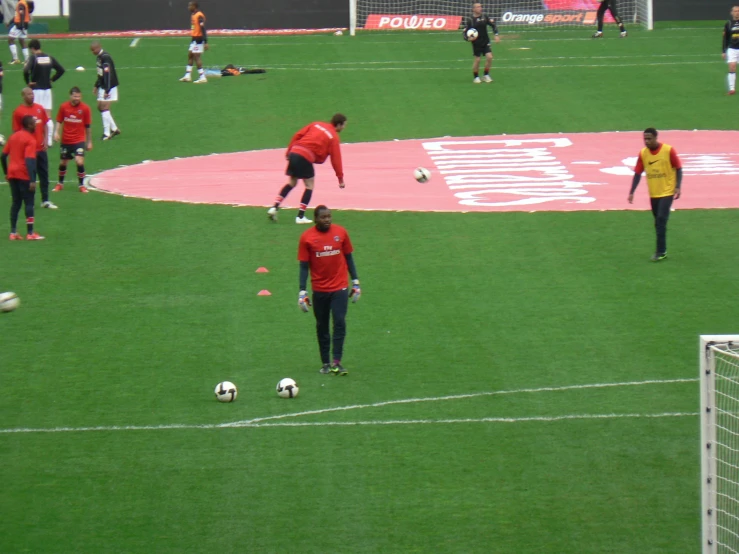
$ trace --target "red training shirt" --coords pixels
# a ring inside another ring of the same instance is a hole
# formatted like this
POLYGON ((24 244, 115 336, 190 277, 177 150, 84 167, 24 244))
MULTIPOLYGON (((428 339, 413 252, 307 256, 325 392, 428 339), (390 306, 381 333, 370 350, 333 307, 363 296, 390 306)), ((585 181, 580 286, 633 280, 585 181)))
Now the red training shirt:
POLYGON ((36 120, 36 125, 35 134, 37 151, 44 150, 46 138, 46 124, 49 119, 45 109, 39 104, 34 103, 30 106, 23 104, 19 105, 14 111, 12 117, 12 128, 13 132, 18 132, 23 128, 22 123, 23 117, 28 115, 33 116, 36 120))
MULTIPOLYGON (((670 152, 670 161, 673 168, 677 169, 681 169, 682 167, 681 161, 676 151, 673 146, 670 152)), ((637 162, 634 172, 640 174, 644 172, 644 168, 643 161, 640 152, 637 158, 637 162)), ((654 156, 659 153, 663 145, 661 142, 658 148, 650 151, 654 156)))
POLYGON ((319 231, 316 227, 312 227, 304 232, 300 237, 298 251, 298 261, 309 263, 311 278, 311 289, 316 292, 332 292, 348 288, 348 268, 345 256, 353 252, 353 246, 346 230, 338 225, 332 224, 326 232, 319 231))
POLYGON ((71 100, 61 104, 56 117, 56 121, 63 125, 61 143, 65 145, 71 145, 79 143, 86 142, 86 129, 90 127, 91 123, 91 110, 85 103, 81 102, 77 106, 72 105, 71 100))
POLYGON ((7 178, 27 181, 31 181, 26 165, 26 158, 36 159, 37 146, 35 136, 24 129, 12 134, 3 148, 2 152, 9 156, 7 178))
POLYGON ((287 149, 288 154, 293 152, 302 156, 312 163, 322 164, 330 154, 333 168, 339 181, 343 180, 343 170, 341 156, 339 134, 331 123, 319 122, 314 122, 303 128, 294 135, 287 149))

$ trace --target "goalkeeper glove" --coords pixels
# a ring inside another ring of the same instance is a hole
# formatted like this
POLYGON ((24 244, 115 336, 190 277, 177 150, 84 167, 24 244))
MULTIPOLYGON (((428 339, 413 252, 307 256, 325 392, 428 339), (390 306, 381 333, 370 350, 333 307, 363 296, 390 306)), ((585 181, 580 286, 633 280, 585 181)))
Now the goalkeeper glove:
POLYGON ((352 303, 356 303, 361 295, 361 291, 359 281, 357 278, 352 281, 352 288, 349 295, 352 299, 352 303))
POLYGON ((299 296, 298 305, 300 309, 304 312, 308 312, 311 305, 310 299, 309 298, 307 292, 303 290, 304 291, 300 291, 299 296))

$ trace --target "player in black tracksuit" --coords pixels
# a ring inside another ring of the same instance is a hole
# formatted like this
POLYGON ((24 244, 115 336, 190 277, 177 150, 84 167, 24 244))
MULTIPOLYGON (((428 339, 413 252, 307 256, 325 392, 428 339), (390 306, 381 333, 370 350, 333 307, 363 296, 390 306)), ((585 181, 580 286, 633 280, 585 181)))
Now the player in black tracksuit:
POLYGON ((593 34, 593 38, 602 38, 603 34, 602 32, 603 27, 605 12, 609 10, 620 30, 620 37, 625 38, 627 34, 625 27, 617 12, 616 0, 601 0, 597 13, 598 30, 593 34))
POLYGON ((722 58, 728 62, 728 95, 735 95, 736 71, 736 66, 739 61, 739 6, 734 6, 731 11, 731 18, 726 23, 724 27, 722 45, 722 58))
POLYGON ((116 136, 121 134, 110 112, 110 104, 118 100, 118 80, 114 62, 110 54, 103 50, 99 42, 95 41, 91 45, 90 49, 96 58, 97 79, 94 86, 93 92, 97 97, 98 103, 97 103, 102 119, 104 132, 102 138, 103 142, 109 140, 116 136))
POLYGON ((487 31, 488 26, 492 27, 496 43, 500 39, 495 19, 488 16, 482 13, 482 4, 476 2, 473 6, 473 13, 471 17, 467 18, 463 36, 466 40, 470 40, 467 36, 467 31, 473 28, 477 31, 478 35, 476 39, 472 41, 473 54, 474 58, 473 67, 473 83, 488 82, 492 82, 492 78, 489 75, 493 58, 490 46, 490 38, 487 31), (484 71, 484 76, 481 80, 479 76, 479 69, 480 57, 484 55, 486 59, 484 71))
POLYGON ((25 63, 23 73, 26 84, 34 91, 34 102, 39 104, 45 109, 49 119, 47 123, 49 142, 47 146, 51 146, 51 138, 53 134, 53 119, 52 111, 53 107, 52 94, 52 83, 57 81, 65 72, 64 68, 54 57, 42 52, 40 41, 33 38, 29 43, 31 53, 25 63), (52 76, 52 69, 55 74, 52 76))

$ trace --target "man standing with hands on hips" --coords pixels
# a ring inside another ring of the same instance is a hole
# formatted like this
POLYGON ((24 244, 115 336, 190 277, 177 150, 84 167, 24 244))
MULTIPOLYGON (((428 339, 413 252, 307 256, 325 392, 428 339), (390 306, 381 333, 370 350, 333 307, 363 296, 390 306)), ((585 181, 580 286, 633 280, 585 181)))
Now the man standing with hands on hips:
POLYGON ((355 304, 361 295, 358 276, 353 257, 353 247, 347 231, 342 227, 333 223, 330 209, 324 205, 318 205, 314 211, 315 226, 304 232, 300 237, 298 251, 298 258, 300 265, 298 307, 306 313, 313 304, 316 321, 317 336, 322 365, 320 372, 324 374, 347 375, 349 371, 342 366, 343 349, 346 332, 346 318, 349 297, 355 304), (311 278, 312 303, 307 294, 307 281, 309 273, 311 278), (330 318, 333 317, 333 336, 329 329, 330 318), (351 275, 352 286, 350 291, 347 273, 351 275), (331 358, 331 349, 333 345, 333 358, 331 358))
POLYGON ((96 57, 96 61, 97 79, 93 89, 93 93, 97 98, 98 109, 101 114, 104 132, 102 138, 103 142, 109 140, 121 133, 112 116, 110 111, 111 103, 118 101, 118 81, 117 74, 113 60, 109 53, 103 50, 101 45, 98 41, 94 41, 91 45, 90 50, 96 57))

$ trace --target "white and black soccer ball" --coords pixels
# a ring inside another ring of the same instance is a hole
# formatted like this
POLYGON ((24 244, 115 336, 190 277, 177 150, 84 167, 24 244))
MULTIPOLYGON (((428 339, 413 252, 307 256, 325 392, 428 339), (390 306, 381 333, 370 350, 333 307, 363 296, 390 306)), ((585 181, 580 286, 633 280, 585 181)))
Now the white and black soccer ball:
POLYGON ((1 134, 0 135, 0 147, 5 145, 6 141, 5 136, 1 134))
POLYGON ((475 28, 471 28, 467 30, 465 34, 466 40, 471 41, 475 41, 478 37, 478 32, 475 28))
POLYGON ((218 384, 215 389, 215 395, 216 399, 220 402, 233 402, 237 397, 238 392, 235 384, 229 381, 225 381, 218 384))
POLYGON ((422 167, 419 167, 414 170, 414 178, 420 183, 424 183, 430 180, 431 176, 431 172, 427 169, 422 167))
POLYGON ((282 398, 286 398, 289 399, 297 397, 299 392, 299 388, 295 380, 288 378, 284 378, 279 381, 276 387, 277 394, 282 398))
POLYGON ((12 292, 4 292, 0 294, 0 312, 11 312, 18 308, 20 304, 20 300, 16 293, 12 292))

